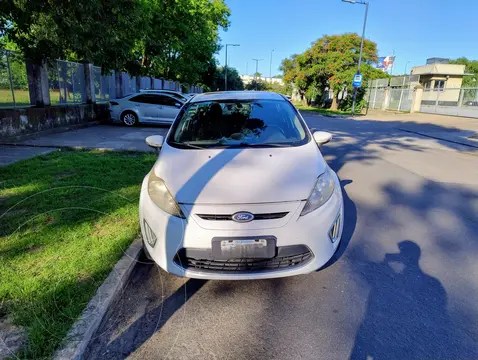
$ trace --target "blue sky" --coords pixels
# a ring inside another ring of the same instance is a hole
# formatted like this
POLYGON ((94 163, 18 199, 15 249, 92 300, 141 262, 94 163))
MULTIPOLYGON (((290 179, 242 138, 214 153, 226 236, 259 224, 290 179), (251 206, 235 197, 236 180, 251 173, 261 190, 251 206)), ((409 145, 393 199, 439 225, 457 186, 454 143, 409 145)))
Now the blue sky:
MULTIPOLYGON (((339 34, 347 32, 356 32, 361 34, 365 9, 363 5, 345 3, 339 0, 225 0, 231 10, 230 25, 228 31, 220 33, 223 45, 227 43, 239 43, 241 47, 229 47, 228 52, 231 66, 236 67, 242 75, 246 72, 246 65, 249 75, 256 69, 252 57, 265 59, 259 63, 259 72, 269 77, 269 69, 271 50, 275 49, 272 58, 272 74, 278 74, 281 60, 295 53, 303 52, 315 40, 325 34, 339 34)), ((456 58, 462 56, 478 60, 478 0, 369 0, 369 10, 366 33, 367 38, 377 43, 380 56, 391 55, 395 49, 396 61, 393 74, 404 73, 406 63, 410 61, 407 67, 424 64, 427 58, 432 57, 456 58)), ((225 62, 224 47, 217 56, 221 65, 225 62)))

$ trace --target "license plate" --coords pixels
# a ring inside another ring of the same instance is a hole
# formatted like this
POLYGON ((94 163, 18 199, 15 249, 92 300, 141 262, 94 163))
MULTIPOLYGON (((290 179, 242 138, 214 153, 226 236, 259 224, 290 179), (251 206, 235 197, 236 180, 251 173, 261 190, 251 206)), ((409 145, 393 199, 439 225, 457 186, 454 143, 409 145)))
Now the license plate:
POLYGON ((271 258, 275 256, 276 248, 276 241, 274 237, 264 238, 249 238, 245 239, 217 238, 213 239, 212 244, 212 252, 215 259, 232 259, 255 258, 271 258))
POLYGON ((250 246, 254 247, 259 248, 267 247, 267 240, 263 239, 251 239, 253 240, 247 239, 249 240, 222 240, 221 243, 221 250, 224 251, 229 251, 242 246, 250 246))

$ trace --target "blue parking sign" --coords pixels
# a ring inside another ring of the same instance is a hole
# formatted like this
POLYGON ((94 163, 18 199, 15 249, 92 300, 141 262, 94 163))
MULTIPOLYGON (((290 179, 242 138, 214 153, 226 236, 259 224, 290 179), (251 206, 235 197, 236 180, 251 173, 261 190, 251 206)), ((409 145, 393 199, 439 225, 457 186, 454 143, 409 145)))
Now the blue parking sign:
POLYGON ((362 83, 362 74, 355 74, 353 80, 353 87, 357 87, 355 88, 361 87, 362 83))

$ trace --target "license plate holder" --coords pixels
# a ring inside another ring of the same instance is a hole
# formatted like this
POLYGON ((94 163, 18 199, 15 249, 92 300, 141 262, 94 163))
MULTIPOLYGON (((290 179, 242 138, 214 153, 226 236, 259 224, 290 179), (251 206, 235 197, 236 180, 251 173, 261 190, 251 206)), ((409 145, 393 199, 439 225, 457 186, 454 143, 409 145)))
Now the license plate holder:
POLYGON ((212 239, 212 254, 214 259, 223 260, 249 258, 272 258, 276 256, 276 238, 271 236, 258 236, 256 237, 216 237, 212 239))

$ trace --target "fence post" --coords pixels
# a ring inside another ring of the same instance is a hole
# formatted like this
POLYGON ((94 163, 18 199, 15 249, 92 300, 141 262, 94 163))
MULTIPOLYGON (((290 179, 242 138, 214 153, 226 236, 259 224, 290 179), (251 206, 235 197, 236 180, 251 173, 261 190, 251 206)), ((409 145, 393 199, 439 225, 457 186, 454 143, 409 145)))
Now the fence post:
POLYGON ((86 103, 88 104, 92 104, 96 103, 96 96, 95 91, 94 80, 93 65, 87 62, 83 62, 84 67, 85 87, 86 103))
POLYGON ((141 88, 141 82, 142 78, 141 76, 137 76, 135 77, 136 83, 136 92, 140 92, 139 91, 141 88))
POLYGON ((384 90, 384 97, 381 109, 384 110, 386 110, 388 108, 390 97, 390 89, 389 87, 385 87, 384 90))
POLYGON ((14 90, 12 74, 9 60, 9 56, 10 52, 8 51, 5 52, 5 53, 7 61, 7 69, 9 78, 10 88, 12 96, 14 107, 16 107, 15 94, 14 90))
POLYGON ((29 88, 30 100, 31 105, 38 107, 49 106, 51 103, 50 98, 47 67, 46 63, 38 64, 27 60, 26 62, 27 76, 29 88))
POLYGON ((123 76, 122 71, 115 71, 115 84, 116 94, 116 98, 121 98, 123 95, 123 89, 122 78, 123 76))
POLYGON ((458 107, 462 107, 463 103, 464 91, 464 89, 460 89, 458 104, 458 107))
POLYGON ((410 113, 420 112, 421 103, 423 94, 423 86, 420 84, 418 84, 414 89, 410 113))

